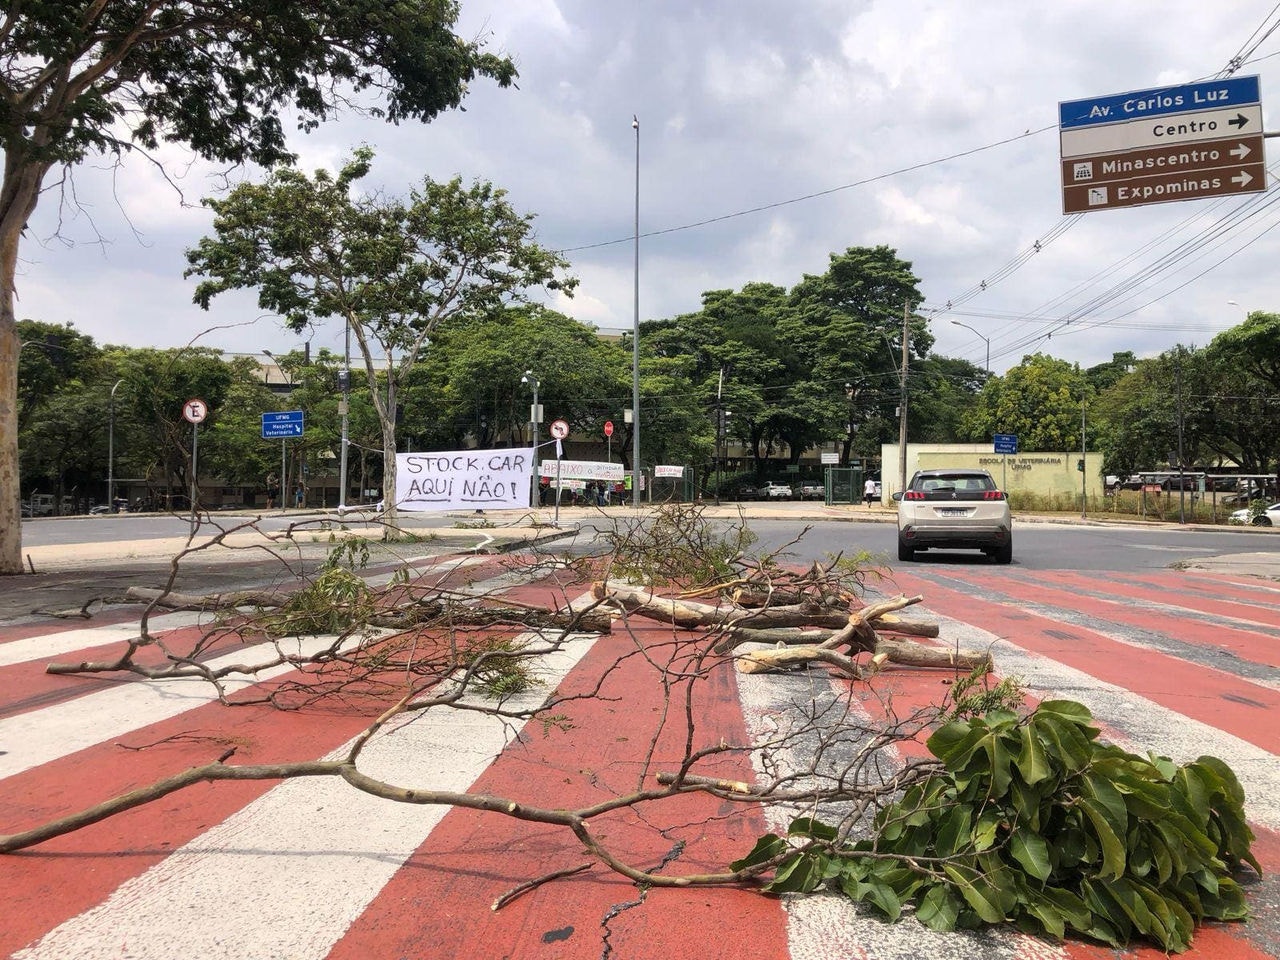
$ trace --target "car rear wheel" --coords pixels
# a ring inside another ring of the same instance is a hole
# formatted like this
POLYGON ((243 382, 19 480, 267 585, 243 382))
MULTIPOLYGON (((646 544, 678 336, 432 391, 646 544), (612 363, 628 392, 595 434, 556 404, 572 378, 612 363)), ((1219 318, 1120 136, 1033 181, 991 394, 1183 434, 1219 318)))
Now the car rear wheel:
POLYGON ((1273 521, 1265 514, 1260 514, 1252 520, 1252 525, 1263 526, 1271 526, 1273 521))
POLYGON ((915 549, 899 538, 898 543, 898 557, 899 561, 915 561, 915 549))
POLYGON ((998 547, 991 554, 994 561, 999 564, 1009 564, 1012 560, 1012 543, 1011 540, 998 547))

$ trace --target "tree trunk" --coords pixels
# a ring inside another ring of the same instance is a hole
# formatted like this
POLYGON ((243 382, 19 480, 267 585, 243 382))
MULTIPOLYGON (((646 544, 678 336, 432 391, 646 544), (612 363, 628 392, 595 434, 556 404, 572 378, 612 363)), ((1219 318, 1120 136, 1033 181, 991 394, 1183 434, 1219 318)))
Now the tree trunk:
POLYGON ((365 366, 370 398, 380 422, 383 452, 383 475, 382 482, 384 517, 387 538, 394 537, 398 532, 396 504, 396 453, 397 447, 395 413, 397 374, 392 350, 388 344, 379 341, 378 346, 387 360, 387 389, 385 400, 379 390, 370 335, 362 317, 348 311, 346 320, 355 338, 365 366))
POLYGON ((993 668, 993 661, 989 652, 928 645, 912 641, 881 638, 876 645, 876 655, 886 655, 890 662, 906 666, 954 669, 969 671, 981 669, 989 673, 993 668))
POLYGON ((849 617, 845 612, 815 603, 748 609, 729 606, 720 607, 659 596, 647 588, 617 583, 596 583, 593 588, 594 598, 612 600, 628 612, 687 628, 726 626, 733 624, 763 627, 779 627, 800 626, 841 628, 847 625, 849 617))
POLYGON ((395 373, 392 361, 388 356, 388 367, 387 402, 385 412, 379 411, 382 417, 383 441, 383 511, 384 521, 387 525, 386 535, 394 536, 398 530, 396 498, 396 472, 397 442, 395 373))
MULTIPOLYGON (((875 670, 885 661, 904 666, 948 669, 969 672, 979 668, 989 673, 993 667, 989 653, 967 650, 958 650, 921 644, 913 641, 880 639, 875 646, 871 670, 875 670)), ((852 658, 822 646, 791 646, 736 655, 736 666, 740 673, 757 673, 796 668, 817 661, 833 666, 841 673, 853 679, 867 679, 868 673, 852 658)))
POLYGON ((22 558, 19 457, 18 442, 18 365, 21 346, 18 336, 14 306, 16 287, 16 266, 21 235, 37 202, 41 185, 49 165, 33 162, 22 145, 6 146, 3 182, 0 186, 0 574, 10 575, 22 573, 22 558))
POLYGON ((852 679, 863 679, 862 671, 853 659, 836 651, 814 646, 800 646, 770 650, 756 651, 740 656, 736 661, 737 671, 747 674, 768 672, 804 666, 814 661, 825 662, 852 679))

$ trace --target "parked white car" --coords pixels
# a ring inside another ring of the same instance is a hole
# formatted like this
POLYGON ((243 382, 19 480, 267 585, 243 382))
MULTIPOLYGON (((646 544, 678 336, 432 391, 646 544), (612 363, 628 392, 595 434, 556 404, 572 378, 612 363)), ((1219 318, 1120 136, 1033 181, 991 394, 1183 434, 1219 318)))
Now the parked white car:
POLYGON ((1229 522, 1233 524, 1263 526, 1280 526, 1280 502, 1271 504, 1255 517, 1250 517, 1250 508, 1244 508, 1234 511, 1229 518, 1229 522))
POLYGON ((898 559, 904 561, 914 560, 917 552, 931 548, 980 549, 998 563, 1006 564, 1012 561, 1012 521, 1008 500, 987 471, 974 469, 942 469, 916 472, 904 492, 893 494, 898 503, 898 559))
POLYGON ((761 490, 764 498, 772 500, 777 499, 786 499, 788 500, 793 498, 793 492, 790 485, 772 481, 768 481, 761 490))

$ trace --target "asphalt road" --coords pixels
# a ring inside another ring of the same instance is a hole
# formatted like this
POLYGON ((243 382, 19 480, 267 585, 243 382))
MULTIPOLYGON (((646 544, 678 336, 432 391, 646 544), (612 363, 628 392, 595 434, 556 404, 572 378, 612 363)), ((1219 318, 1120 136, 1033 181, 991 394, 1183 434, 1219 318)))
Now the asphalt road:
MULTIPOLYGON (((354 792, 337 780, 305 779, 278 784, 207 784, 0 861, 0 898, 12 906, 0 931, 0 956, 165 959, 180 955, 206 958, 525 957, 640 960, 655 956, 748 960, 932 957, 1147 957, 1150 949, 1119 952, 1030 941, 1008 930, 939 936, 910 921, 887 926, 837 897, 765 898, 743 890, 640 890, 601 869, 537 887, 498 912, 489 905, 520 883, 584 860, 573 835, 476 810, 389 803, 354 792)), ((815 517, 798 503, 747 520, 766 548, 790 543, 807 524, 813 528, 788 550, 797 564, 837 551, 867 550, 887 573, 867 581, 872 592, 924 597, 914 615, 939 622, 945 644, 992 651, 1000 675, 1019 680, 1031 700, 1069 698, 1085 704, 1115 743, 1184 760, 1207 753, 1225 759, 1242 778, 1266 876, 1248 881, 1253 921, 1203 929, 1187 960, 1280 955, 1280 731, 1268 720, 1280 706, 1274 639, 1280 629, 1280 591, 1267 580, 1169 570, 1170 565, 1215 556, 1258 556, 1280 542, 1274 532, 1025 523, 1017 525, 1014 564, 996 566, 978 553, 930 553, 914 564, 895 561, 892 515, 815 517)), ((202 763, 234 744, 236 764, 325 757, 365 729, 371 715, 355 700, 292 713, 260 705, 226 708, 201 686, 49 674, 45 662, 101 658, 133 630, 119 607, 81 624, 26 615, 0 624, 0 831, 48 819, 202 763)), ((437 711, 370 741, 361 764, 385 782, 570 807, 634 790, 638 774, 680 758, 689 737, 651 671, 671 647, 671 626, 643 621, 600 637, 583 636, 540 667, 539 699, 552 689, 571 697, 557 706, 558 721, 540 729, 464 711, 437 711)), ((889 705, 906 716, 943 696, 951 679, 932 671, 889 670, 869 685, 852 685, 821 670, 746 676, 723 664, 691 699, 698 735, 693 746, 775 742, 791 718, 832 715, 873 725, 889 705)), ((63 547, 29 547, 51 570, 0 582, 0 609, 13 598, 68 601, 138 582, 155 586, 171 571, 164 554, 182 525, 169 518, 118 518, 123 527, 63 521, 63 547)), ((629 861, 680 875, 717 868, 747 850, 763 830, 784 831, 793 811, 744 809, 690 796, 632 818, 601 821, 600 835, 629 861)), ((555 565, 510 566, 506 557, 462 556, 444 534, 469 518, 449 516, 432 529, 441 538, 372 548, 372 568, 416 558, 427 581, 535 604, 562 603, 566 589, 555 565)), ((181 566, 179 589, 209 591, 285 576, 280 563, 251 543, 248 549, 193 553, 181 566)), ((176 612, 153 624, 173 650, 205 635, 197 616, 176 612)), ((602 520, 579 513, 556 536, 584 524, 586 535, 538 543, 545 552, 602 550, 592 534, 602 520)), ((315 565, 332 549, 324 535, 274 544, 296 564, 315 565)), ((249 636, 208 650, 213 666, 274 654, 249 636)), ((798 773, 817 762, 811 741, 798 737, 770 760, 798 773)), ((732 752, 706 768, 713 776, 749 780, 761 772, 732 752)), ((245 692, 271 688, 285 674, 260 669, 245 692)))
MULTIPOLYGON (((6 579, 0 594, 0 621, 36 613, 67 612, 120 595, 131 586, 161 587, 174 575, 172 589, 182 592, 218 592, 278 581, 316 568, 334 548, 328 533, 368 522, 364 515, 349 515, 345 523, 318 513, 261 516, 216 513, 200 535, 240 529, 275 537, 292 528, 297 535, 281 551, 291 566, 283 568, 279 556, 259 549, 194 553, 184 558, 175 574, 170 563, 191 530, 186 516, 136 515, 43 519, 23 523, 24 548, 38 556, 28 575, 6 579), (58 556, 55 566, 43 559, 58 556)), ((1076 522, 1072 519, 1015 518, 1014 568, 1032 571, 1146 571, 1197 563, 1206 558, 1245 557, 1272 550, 1271 576, 1280 576, 1280 529, 1076 522)), ((848 556, 866 552, 870 564, 890 571, 946 566, 989 568, 991 561, 976 551, 927 551, 909 564, 896 560, 896 531, 891 510, 832 509, 813 503, 783 503, 724 507, 706 512, 718 524, 745 523, 760 540, 753 550, 782 550, 781 559, 801 566, 839 553, 848 556)), ((417 537, 416 542, 394 546, 378 544, 376 527, 363 529, 371 539, 370 564, 393 564, 407 557, 431 556, 479 543, 488 533, 500 536, 536 515, 417 514, 404 517, 403 526, 417 537)), ((581 555, 606 551, 604 534, 650 516, 623 507, 604 511, 562 510, 560 533, 545 525, 524 532, 545 539, 538 549, 581 555)), ((553 515, 543 510, 536 519, 548 525, 553 515)))
MULTIPOLYGON (((1015 521, 1013 565, 1031 570, 1124 571, 1164 569, 1175 563, 1203 557, 1280 550, 1280 531, 1230 530, 1221 528, 1123 525, 1109 524, 1096 526, 1031 520, 1015 521)), ((913 563, 896 560, 896 525, 889 523, 845 524, 817 523, 794 550, 805 561, 838 551, 866 550, 880 564, 896 569, 910 569, 918 565, 947 564, 990 566, 992 562, 975 550, 932 550, 921 553, 913 563)), ((792 540, 800 528, 799 523, 759 519, 750 525, 766 544, 782 545, 792 540)))
MULTIPOLYGON (((1013 566, 1034 570, 1108 571, 1158 570, 1202 558, 1280 552, 1280 530, 1265 528, 1239 528, 1103 522, 1080 523, 1073 518, 1015 518, 1013 566)), ((760 538, 755 550, 784 550, 784 558, 803 565, 839 552, 847 556, 864 551, 877 566, 909 569, 917 564, 949 564, 989 566, 992 562, 977 550, 932 550, 920 553, 913 563, 896 560, 896 526, 891 511, 862 512, 857 508, 838 517, 806 516, 815 512, 801 504, 785 504, 764 515, 746 516, 743 522, 760 538), (794 508, 795 517, 787 516, 788 507, 794 508)), ((605 532, 610 524, 587 517, 582 522, 587 531, 605 532)), ((584 551, 591 548, 585 541, 577 546, 584 551)))

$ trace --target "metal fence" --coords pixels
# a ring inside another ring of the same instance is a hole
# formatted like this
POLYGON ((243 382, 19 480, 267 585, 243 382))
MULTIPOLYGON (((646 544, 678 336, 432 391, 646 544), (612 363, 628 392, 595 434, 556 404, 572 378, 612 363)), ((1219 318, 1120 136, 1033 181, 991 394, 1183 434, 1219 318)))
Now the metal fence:
POLYGON ((861 502, 863 495, 863 483, 864 471, 860 468, 828 467, 825 475, 826 500, 827 504, 849 504, 861 502))
POLYGON ((681 477, 651 477, 648 470, 644 471, 649 485, 645 499, 655 503, 669 502, 688 503, 696 499, 696 488, 694 470, 686 466, 681 477))

